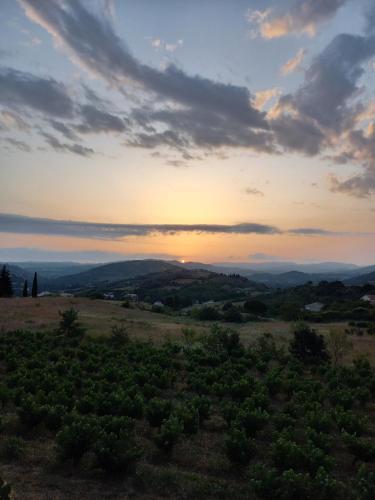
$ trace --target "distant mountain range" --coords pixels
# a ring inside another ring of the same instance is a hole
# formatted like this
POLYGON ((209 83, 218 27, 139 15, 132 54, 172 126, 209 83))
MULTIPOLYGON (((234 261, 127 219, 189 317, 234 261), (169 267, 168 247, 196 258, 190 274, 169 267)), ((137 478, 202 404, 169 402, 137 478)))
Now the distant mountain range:
POLYGON ((99 284, 112 283, 154 273, 175 272, 180 269, 193 270, 201 269, 215 273, 230 274, 238 274, 247 278, 254 282, 265 284, 269 287, 275 287, 284 288, 303 284, 309 281, 316 283, 320 281, 342 281, 349 285, 360 285, 375 281, 375 265, 363 267, 345 263, 327 262, 308 264, 299 264, 291 262, 233 263, 208 264, 197 262, 182 263, 178 261, 171 261, 147 259, 123 261, 100 265, 88 264, 82 264, 71 262, 17 262, 9 266, 16 291, 21 290, 25 278, 31 281, 35 270, 39 275, 39 290, 46 290, 55 291, 81 289, 87 287, 94 287, 99 284))

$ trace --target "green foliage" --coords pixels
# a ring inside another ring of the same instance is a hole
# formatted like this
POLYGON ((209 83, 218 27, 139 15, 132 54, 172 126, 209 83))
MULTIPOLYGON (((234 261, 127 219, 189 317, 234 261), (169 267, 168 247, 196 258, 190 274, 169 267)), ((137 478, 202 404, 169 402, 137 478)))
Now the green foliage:
POLYGON ((0 273, 0 298, 9 298, 13 296, 13 291, 10 273, 6 266, 4 265, 0 273))
POLYGON ((146 409, 146 417, 149 423, 153 427, 160 427, 164 420, 168 419, 171 413, 172 407, 170 401, 158 398, 154 398, 150 400, 146 409))
POLYGON ((255 451, 254 443, 251 439, 247 437, 245 431, 237 427, 232 427, 225 440, 225 450, 226 454, 231 461, 238 464, 245 465, 249 462, 254 455, 255 451))
POLYGON ((59 312, 61 319, 59 323, 58 330, 59 333, 68 337, 83 337, 85 330, 78 320, 78 312, 72 307, 64 311, 59 312))
POLYGON ((101 432, 94 446, 94 453, 98 464, 108 475, 127 475, 135 472, 136 463, 141 456, 141 451, 135 444, 134 439, 131 435, 123 432, 118 433, 108 432, 101 432))
POLYGON ((0 477, 0 500, 11 500, 11 486, 0 477))
POLYGON ((293 333, 294 337, 290 344, 290 351, 292 355, 306 363, 320 363, 328 360, 329 358, 324 339, 322 335, 318 335, 315 331, 303 323, 300 323, 295 326, 293 333))
POLYGON ((32 285, 32 290, 31 295, 34 299, 35 298, 38 296, 38 279, 36 271, 34 274, 32 285))
POLYGON ((160 428, 155 437, 155 442, 159 448, 166 452, 171 452, 172 449, 177 442, 181 435, 184 427, 183 424, 176 415, 171 415, 168 419, 163 422, 160 428))
POLYGON ((359 499, 364 500, 373 500, 375 497, 375 473, 368 470, 364 464, 359 469, 357 474, 353 482, 354 488, 356 491, 359 499))
POLYGON ((243 308, 245 312, 257 315, 264 316, 267 312, 267 305, 261 301, 259 300, 253 299, 249 299, 244 302, 243 308))
POLYGON ((21 459, 24 453, 25 444, 23 439, 15 436, 11 436, 6 438, 5 438, 1 444, 1 448, 0 449, 2 457, 7 460, 12 461, 21 459))
POLYGON ((365 462, 375 462, 375 441, 370 438, 359 437, 345 433, 344 437, 344 441, 350 453, 353 454, 356 458, 365 462))
MULTIPOLYGON (((0 402, 4 441, 20 431, 28 441, 27 451, 32 449, 36 439, 50 448, 53 443, 61 460, 71 460, 77 465, 84 456, 82 468, 75 469, 75 475, 98 466, 106 475, 127 476, 133 474, 137 465, 137 474, 131 483, 137 496, 140 478, 152 473, 166 479, 153 491, 143 482, 143 494, 190 498, 268 498, 277 499, 302 498, 318 500, 370 498, 374 479, 367 470, 357 474, 358 461, 372 462, 375 456, 373 419, 369 417, 375 397, 375 373, 367 358, 356 358, 353 366, 342 366, 329 363, 306 362, 285 352, 271 336, 264 335, 247 347, 242 346, 237 332, 214 325, 208 334, 188 336, 182 343, 167 341, 159 345, 132 339, 122 340, 86 337, 82 343, 75 336, 52 333, 13 332, 0 335, 0 358, 3 369, 0 387, 0 402), (176 454, 170 453, 178 440, 182 442, 176 454), (154 444, 166 453, 155 455, 154 444), (141 446, 144 450, 143 460, 139 463, 141 446)), ((24 464, 26 454, 21 452, 17 459, 24 464)))
POLYGON ((94 424, 93 420, 87 417, 73 416, 70 420, 59 432, 56 437, 57 443, 58 454, 62 461, 72 459, 75 464, 79 463, 82 457, 90 448, 94 441, 97 430, 96 426, 94 424))
POLYGON ((129 335, 125 326, 123 325, 114 325, 111 330, 111 341, 117 346, 121 346, 126 344, 129 340, 129 335))

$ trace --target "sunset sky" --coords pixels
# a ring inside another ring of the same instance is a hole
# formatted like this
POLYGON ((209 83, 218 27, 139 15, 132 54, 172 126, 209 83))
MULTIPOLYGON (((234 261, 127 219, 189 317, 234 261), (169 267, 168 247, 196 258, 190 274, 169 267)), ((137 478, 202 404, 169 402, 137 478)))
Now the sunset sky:
POLYGON ((266 260, 333 261, 375 264, 375 1, 366 0, 85 0, 0 0, 0 260, 74 260, 99 262, 125 258, 172 258, 210 262, 246 262, 266 260))

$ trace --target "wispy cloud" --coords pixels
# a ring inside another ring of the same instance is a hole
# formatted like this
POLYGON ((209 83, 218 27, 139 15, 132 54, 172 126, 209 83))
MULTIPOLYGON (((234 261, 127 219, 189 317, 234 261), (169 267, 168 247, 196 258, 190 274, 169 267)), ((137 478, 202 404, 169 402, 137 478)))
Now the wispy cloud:
POLYGON ((286 2, 275 2, 275 7, 262 11, 255 11, 249 10, 247 14, 247 18, 249 22, 253 27, 252 32, 254 37, 258 32, 264 39, 270 39, 277 38, 293 34, 300 34, 305 33, 311 36, 315 35, 318 25, 332 18, 341 6, 345 4, 347 0, 294 0, 292 7, 285 11, 286 2))
POLYGON ((300 68, 306 53, 305 49, 301 48, 294 57, 290 59, 282 66, 281 70, 281 74, 284 76, 288 75, 293 72, 300 68))
POLYGON ((248 222, 230 225, 226 224, 112 224, 62 220, 32 217, 2 213, 0 217, 0 232, 24 234, 35 234, 67 236, 81 238, 95 239, 116 240, 127 237, 142 237, 157 234, 172 235, 182 233, 215 234, 249 235, 253 234, 268 235, 291 234, 309 236, 340 236, 350 234, 362 234, 360 233, 345 233, 316 228, 298 228, 282 230, 275 226, 248 222))

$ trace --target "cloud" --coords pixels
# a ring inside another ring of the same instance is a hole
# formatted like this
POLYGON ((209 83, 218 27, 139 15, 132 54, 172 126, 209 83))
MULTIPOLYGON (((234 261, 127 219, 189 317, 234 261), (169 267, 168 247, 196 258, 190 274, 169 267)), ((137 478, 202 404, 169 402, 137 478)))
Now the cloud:
POLYGON ((31 152, 32 148, 26 143, 24 141, 18 140, 14 138, 8 137, 4 138, 0 138, 0 142, 1 141, 9 145, 14 148, 19 150, 23 152, 31 152))
POLYGON ((264 193, 258 189, 256 188, 252 188, 249 187, 245 188, 245 193, 248 195, 256 196, 260 196, 263 197, 264 195, 264 193))
POLYGON ((106 19, 99 19, 79 2, 70 0, 63 2, 55 0, 20 0, 27 16, 47 30, 61 46, 67 50, 73 61, 119 89, 125 89, 130 85, 140 87, 166 99, 187 107, 206 110, 246 126, 266 129, 267 125, 264 114, 251 106, 251 96, 247 88, 213 81, 199 76, 190 76, 174 65, 170 65, 163 71, 143 64, 136 59, 114 32, 106 19))
POLYGON ((292 234, 310 236, 339 236, 349 234, 362 234, 360 233, 344 233, 315 228, 296 228, 283 231, 274 226, 249 222, 231 225, 225 224, 111 224, 75 221, 59 220, 24 216, 12 214, 0 213, 0 232, 20 234, 30 234, 55 235, 92 239, 117 240, 126 237, 142 237, 156 234, 171 235, 182 233, 215 234, 248 235, 254 234, 267 235, 292 234))
POLYGON ((11 214, 0 214, 0 232, 5 232, 27 234, 39 234, 60 235, 84 238, 105 239, 114 240, 128 236, 148 236, 154 234, 163 234, 168 235, 185 232, 228 234, 277 234, 280 232, 277 228, 272 226, 254 223, 246 223, 231 225, 217 224, 109 224, 69 221, 37 218, 11 214))
POLYGON ((183 42, 184 43, 182 39, 178 39, 175 43, 170 43, 166 42, 159 38, 152 38, 151 41, 151 46, 156 50, 164 50, 172 53, 176 51, 179 47, 183 46, 183 42))
POLYGON ((304 117, 295 117, 286 115, 282 115, 272 120, 272 127, 275 133, 277 142, 287 150, 294 152, 298 151, 308 156, 313 156, 318 154, 321 150, 325 140, 325 136, 321 129, 311 120, 307 119, 304 117))
POLYGON ((167 109, 156 111, 144 108, 131 116, 140 124, 145 123, 156 123, 167 125, 171 129, 166 132, 146 134, 142 133, 136 135, 136 141, 128 143, 142 147, 150 147, 149 144, 161 145, 163 137, 167 139, 166 145, 171 146, 173 141, 177 149, 190 146, 211 149, 227 146, 249 148, 260 151, 273 152, 274 148, 271 135, 267 131, 259 130, 254 130, 248 127, 239 127, 237 122, 229 117, 225 117, 206 110, 197 108, 189 109, 167 109))
POLYGON ((321 126, 331 128, 338 131, 352 119, 353 115, 347 105, 348 101, 358 92, 357 82, 364 72, 362 64, 375 54, 375 37, 366 37, 357 35, 341 34, 334 38, 330 44, 315 59, 306 72, 305 81, 295 94, 285 96, 281 99, 281 103, 291 106, 301 114, 317 121, 321 126))
POLYGON ((281 74, 284 76, 288 75, 292 73, 298 69, 301 65, 306 54, 306 50, 302 48, 301 48, 294 57, 290 59, 282 66, 281 70, 281 74))
POLYGON ((341 232, 333 231, 317 228, 312 228, 306 227, 308 228, 302 228, 290 229, 288 232, 292 234, 298 235, 311 236, 330 236, 345 235, 352 234, 354 233, 341 232))
POLYGON ((340 7, 344 5, 347 0, 295 0, 291 8, 286 12, 279 5, 283 2, 278 2, 278 8, 274 9, 268 9, 264 11, 249 11, 247 14, 247 19, 256 29, 263 38, 268 39, 277 38, 293 34, 300 34, 305 33, 311 36, 315 35, 318 25, 328 20, 334 16, 340 7))
POLYGON ((179 260, 180 256, 163 253, 132 253, 110 252, 95 250, 86 250, 60 251, 37 248, 19 247, 13 248, 0 248, 0 262, 18 262, 22 261, 45 262, 62 262, 101 263, 130 260, 146 259, 175 260, 179 260))
POLYGON ((15 128, 23 132, 27 132, 30 130, 30 126, 23 120, 23 118, 16 113, 8 110, 3 110, 0 114, 0 120, 5 127, 8 128, 15 128))
POLYGON ((47 115, 57 117, 70 117, 73 113, 73 102, 68 94, 64 85, 51 78, 43 78, 35 76, 29 73, 19 71, 9 68, 0 68, 0 103, 7 106, 17 108, 21 110, 24 106, 47 115))
POLYGON ((274 261, 278 261, 285 260, 281 257, 269 254, 258 252, 257 253, 249 254, 248 257, 250 260, 257 261, 270 261, 270 262, 274 261))
POLYGON ((81 106, 81 117, 83 120, 81 124, 76 127, 77 130, 82 133, 118 132, 122 132, 126 130, 126 126, 124 120, 114 115, 99 109, 92 104, 81 106))
POLYGON ((45 139, 47 143, 51 148, 57 152, 67 152, 79 155, 79 156, 86 157, 93 155, 95 153, 92 148, 88 148, 76 143, 72 144, 62 143, 55 137, 46 132, 42 132, 42 135, 45 139))
POLYGON ((62 122, 55 120, 51 120, 49 123, 55 130, 59 132, 66 138, 72 141, 77 141, 81 140, 79 138, 74 132, 71 128, 62 122))
POLYGON ((254 106, 258 109, 263 109, 266 104, 272 99, 279 96, 281 94, 281 90, 277 87, 273 87, 273 88, 262 90, 255 93, 255 96, 253 102, 254 106))

